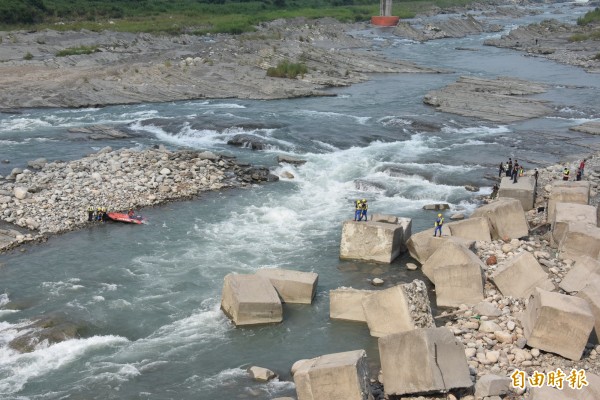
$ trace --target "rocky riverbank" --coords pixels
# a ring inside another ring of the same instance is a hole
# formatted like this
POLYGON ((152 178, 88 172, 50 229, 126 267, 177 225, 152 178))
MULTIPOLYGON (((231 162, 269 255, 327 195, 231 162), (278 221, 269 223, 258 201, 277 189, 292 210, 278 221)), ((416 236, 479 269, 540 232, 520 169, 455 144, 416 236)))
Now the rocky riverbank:
POLYGON ((213 153, 186 150, 169 151, 164 148, 139 150, 123 149, 113 151, 109 146, 92 155, 70 162, 46 162, 45 158, 31 161, 28 169, 14 168, 5 181, 0 181, 0 220, 7 224, 15 224, 15 229, 9 225, 0 226, 0 253, 26 242, 46 239, 49 235, 78 229, 88 225, 87 207, 105 207, 111 212, 156 205, 170 201, 193 197, 205 191, 247 186, 254 183, 277 180, 276 176, 270 174, 267 168, 251 166, 213 153))
POLYGON ((370 47, 369 43, 353 36, 349 32, 360 27, 365 28, 366 24, 343 24, 330 19, 311 20, 300 18, 292 20, 280 20, 258 26, 256 32, 239 35, 181 36, 162 36, 104 31, 100 32, 81 31, 61 32, 49 30, 34 32, 0 32, 0 89, 3 93, 0 110, 27 107, 81 107, 93 105, 121 104, 205 98, 234 98, 271 99, 328 95, 326 89, 366 81, 369 73, 438 73, 437 69, 418 66, 408 62, 388 60, 377 52, 360 50, 370 47), (267 77, 266 70, 285 60, 294 63, 304 63, 309 71, 295 79, 267 77), (90 54, 58 57, 57 52, 82 46, 95 50, 90 54))

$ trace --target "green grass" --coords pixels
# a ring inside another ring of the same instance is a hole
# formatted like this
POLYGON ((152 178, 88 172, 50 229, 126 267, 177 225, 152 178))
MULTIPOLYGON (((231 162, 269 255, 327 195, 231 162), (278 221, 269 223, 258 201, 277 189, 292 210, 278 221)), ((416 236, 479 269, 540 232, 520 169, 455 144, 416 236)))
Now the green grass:
POLYGON ((596 7, 594 10, 587 13, 582 17, 578 18, 577 23, 577 24, 582 26, 590 24, 595 22, 599 22, 600 20, 600 8, 596 7))
POLYGON ((569 39, 570 42, 579 42, 587 40, 600 40, 600 28, 598 29, 592 30, 591 32, 587 33, 577 33, 570 36, 569 39))
MULTIPOLYGON (((57 30, 75 30, 86 29, 94 31, 108 30, 130 32, 142 32, 176 34, 187 33, 200 35, 210 33, 225 33, 236 34, 253 31, 258 24, 282 18, 305 17, 311 19, 330 17, 343 22, 368 21, 371 16, 379 14, 379 0, 265 0, 261 1, 219 0, 115 0, 108 1, 96 0, 0 0, 0 30, 11 30, 18 29, 39 30, 47 28, 57 30)), ((445 8, 455 6, 462 6, 473 2, 473 0, 415 0, 401 2, 397 0, 394 5, 393 14, 405 18, 411 18, 418 12, 422 12, 433 7, 445 8)))
POLYGON ((292 63, 287 60, 284 60, 275 67, 268 68, 267 72, 267 76, 272 77, 286 78, 295 79, 298 75, 302 76, 308 72, 307 66, 302 63, 292 63))
POLYGON ((85 46, 81 46, 68 48, 58 51, 56 54, 57 57, 62 57, 74 55, 85 55, 94 53, 99 51, 98 47, 96 46, 85 46))

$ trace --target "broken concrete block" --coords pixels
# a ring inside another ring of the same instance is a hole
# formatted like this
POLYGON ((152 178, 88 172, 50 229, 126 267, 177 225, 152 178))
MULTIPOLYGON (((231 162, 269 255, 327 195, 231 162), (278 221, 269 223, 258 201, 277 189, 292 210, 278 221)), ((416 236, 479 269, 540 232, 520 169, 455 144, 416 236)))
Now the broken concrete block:
POLYGON ((481 217, 474 218, 470 218, 456 222, 452 222, 445 225, 449 230, 452 237, 459 237, 465 239, 490 242, 491 240, 490 230, 487 218, 481 217))
POLYGON ((407 247, 411 256, 422 264, 426 262, 429 257, 441 246, 448 241, 452 241, 463 244, 466 247, 474 250, 475 240, 451 237, 447 228, 443 233, 447 236, 437 237, 433 237, 434 230, 433 228, 411 235, 407 243, 407 247))
POLYGON ((289 303, 311 304, 316 292, 318 278, 318 274, 311 272, 305 272, 290 270, 275 268, 266 268, 257 270, 256 274, 266 277, 274 287, 283 301, 289 303))
POLYGON ((551 222, 555 217, 555 209, 557 203, 574 203, 588 205, 590 196, 590 182, 586 181, 557 181, 552 184, 552 188, 548 200, 548 209, 547 220, 551 222))
POLYGON ((577 297, 550 292, 536 288, 523 314, 522 323, 528 346, 555 353, 572 360, 579 360, 594 326, 594 316, 586 300, 577 297))
POLYGON ((365 315, 371 336, 379 337, 394 333, 401 332, 418 328, 432 327, 434 324, 429 301, 425 284, 419 280, 415 280, 407 284, 401 284, 384 290, 376 291, 372 294, 365 297, 362 302, 365 315))
POLYGON ((394 224, 381 222, 363 221, 346 221, 343 225, 340 247, 340 259, 351 259, 380 262, 383 263, 391 263, 401 253, 403 246, 404 227, 400 224, 394 224))
POLYGON ((600 228, 585 223, 577 222, 572 222, 568 224, 564 238, 560 244, 559 248, 563 257, 577 260, 584 256, 588 256, 593 258, 598 259, 600 255, 600 228))
POLYGON ((385 392, 387 396, 450 390, 450 389, 471 387, 472 384, 463 345, 457 340, 449 329, 443 327, 437 328, 420 329, 393 334, 379 338, 378 342, 385 392))
POLYGON ((352 321, 362 322, 366 323, 366 319, 362 304, 363 299, 367 296, 376 292, 372 290, 361 290, 350 288, 337 288, 339 289, 330 290, 330 318, 332 319, 352 321))
POLYGON ((393 215, 381 214, 377 213, 373 213, 369 215, 369 220, 373 222, 382 222, 386 223, 397 224, 398 222, 398 217, 393 215))
POLYGON ((528 226, 523 209, 519 200, 507 198, 500 198, 499 200, 483 206, 476 209, 471 216, 471 218, 478 217, 487 217, 489 225, 491 237, 495 240, 502 239, 510 239, 519 238, 529 235, 528 226))
POLYGON ((588 205, 572 203, 556 203, 555 208, 554 218, 552 221, 552 237, 555 243, 560 245, 563 241, 568 230, 569 223, 577 222, 590 224, 596 227, 597 212, 596 207, 588 205))
POLYGON ((600 261, 599 261, 588 256, 582 256, 577 260, 569 272, 567 273, 559 284, 559 287, 566 292, 577 292, 581 290, 592 280, 596 277, 600 277, 600 261))
POLYGON ((524 211, 528 211, 534 208, 535 195, 535 181, 533 177, 528 176, 518 177, 517 183, 513 183, 513 180, 509 177, 504 177, 502 178, 498 194, 498 198, 510 198, 519 200, 522 206, 524 211))
POLYGON ((502 396, 508 394, 510 390, 511 379, 507 377, 491 374, 487 374, 480 377, 477 381, 475 385, 475 398, 483 398, 489 396, 502 396))
POLYGON ((434 253, 423 263, 422 268, 423 273, 431 282, 436 283, 433 276, 435 268, 442 268, 449 265, 475 264, 483 268, 483 264, 474 252, 461 244, 452 240, 448 240, 436 249, 434 253))
MULTIPOLYGON (((586 285, 578 292, 577 297, 581 298, 586 300, 595 319, 595 323, 594 326, 597 339, 600 338, 600 276, 596 275, 596 276, 588 280, 588 284, 586 285)), ((600 387, 597 389, 600 390, 600 387)))
POLYGON ((538 287, 551 291, 555 289, 553 284, 544 270, 532 254, 524 251, 508 259, 500 266, 494 272, 491 276, 491 279, 503 295, 516 297, 527 298, 533 293, 534 289, 538 287))
POLYGON ((225 276, 222 294, 221 308, 224 312, 233 322, 236 326, 261 324, 282 322, 282 304, 276 291, 268 279, 257 275, 240 275, 231 273, 225 276))
POLYGON ((366 400, 370 394, 369 374, 365 350, 356 350, 347 352, 328 354, 295 364, 295 370, 293 374, 298 400, 317 400, 321 399, 338 400, 366 400))
POLYGON ((457 307, 463 304, 472 305, 484 300, 483 287, 483 270, 479 265, 472 263, 466 264, 459 264, 449 265, 442 268, 436 268, 434 271, 434 279, 436 283, 436 302, 438 307, 457 307))
MULTIPOLYGON (((600 376, 587 371, 585 377, 588 384, 579 389, 570 387, 566 380, 565 381, 562 389, 558 389, 551 386, 545 385, 538 387, 531 387, 529 400, 596 400, 600 399, 600 376)), ((570 371, 564 371, 567 376, 570 374, 570 371)))

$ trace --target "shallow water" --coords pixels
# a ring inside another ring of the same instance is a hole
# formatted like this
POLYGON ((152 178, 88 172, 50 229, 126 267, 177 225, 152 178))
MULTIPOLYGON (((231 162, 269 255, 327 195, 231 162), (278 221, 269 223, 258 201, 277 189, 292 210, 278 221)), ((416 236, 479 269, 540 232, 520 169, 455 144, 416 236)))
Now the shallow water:
MULTIPOLYGON (((453 211, 470 212, 477 205, 474 195, 489 193, 491 182, 483 176, 496 173, 496 165, 510 156, 524 161, 528 169, 599 149, 599 139, 567 131, 568 127, 599 117, 597 97, 600 76, 507 50, 481 46, 488 35, 418 44, 396 39, 382 28, 355 33, 370 37, 388 56, 458 71, 439 75, 376 75, 371 82, 332 91, 336 97, 271 101, 209 100, 72 110, 26 110, 20 115, 0 115, 0 159, 11 159, 11 164, 0 164, 0 175, 37 157, 71 160, 103 147, 141 147, 162 143, 173 149, 187 147, 226 153, 250 162, 270 166, 276 174, 289 170, 296 178, 267 185, 203 195, 199 199, 143 210, 150 223, 144 226, 107 224, 53 238, 46 243, 0 257, 0 280, 4 294, 0 294, 0 392, 2 399, 268 399, 295 393, 288 370, 294 361, 327 353, 364 348, 375 373, 378 365, 377 343, 363 324, 329 321, 328 290, 342 286, 369 288, 368 279, 381 276, 390 284, 422 277, 419 272, 405 271, 406 256, 389 266, 338 261, 341 223, 352 216, 352 199, 368 197, 371 211, 413 217, 413 232, 430 227, 434 216, 420 208, 431 202, 450 202, 453 211), (551 89, 541 97, 552 102, 559 115, 503 126, 440 113, 421 103, 425 92, 443 86, 466 74, 488 77, 507 75, 547 83, 551 89), (283 324, 235 330, 218 309, 223 278, 228 272, 251 273, 260 267, 279 267, 319 273, 318 295, 312 305, 285 305, 283 324), (63 312, 88 328, 85 337, 49 346, 40 344, 33 353, 19 354, 7 347, 19 328, 38 316, 63 312), (131 139, 107 142, 76 141, 66 132, 66 128, 101 123, 122 126, 137 134, 131 139), (228 146, 227 140, 240 133, 256 136, 268 143, 268 149, 260 152, 228 146), (252 364, 271 368, 282 376, 279 381, 261 385, 250 380, 244 369, 252 364), (308 160, 304 166, 277 166, 276 155, 290 155, 308 160), (418 129, 410 122, 416 120, 440 126, 441 130, 418 129), (463 189, 466 183, 482 187, 474 194, 463 189), (473 47, 479 51, 456 51, 456 47, 473 47), (5 309, 10 301, 19 311, 5 309)), ((563 4, 561 14, 545 14, 573 20, 587 9, 563 4)), ((513 24, 543 19, 539 15, 501 22, 513 24)))

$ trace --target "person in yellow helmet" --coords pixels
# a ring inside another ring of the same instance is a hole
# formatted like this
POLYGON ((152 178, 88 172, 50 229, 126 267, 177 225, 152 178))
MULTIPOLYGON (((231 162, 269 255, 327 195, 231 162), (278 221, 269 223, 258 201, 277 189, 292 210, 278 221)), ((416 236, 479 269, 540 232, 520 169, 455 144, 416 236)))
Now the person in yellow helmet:
POLYGON ((355 205, 355 210, 354 221, 360 221, 360 220, 362 213, 362 200, 358 199, 354 201, 355 205))
POLYGON ((93 206, 90 205, 88 208, 87 213, 88 211, 88 220, 89 222, 93 221, 94 217, 94 210, 93 206))
POLYGON ((363 217, 366 222, 367 220, 367 214, 368 206, 367 201, 366 199, 362 199, 362 204, 361 215, 359 221, 363 219, 363 217))
POLYGON ((440 213, 434 224, 435 229, 434 232, 434 238, 437 234, 437 233, 439 229, 440 236, 441 238, 442 234, 442 228, 444 221, 444 219, 441 213, 440 213))

